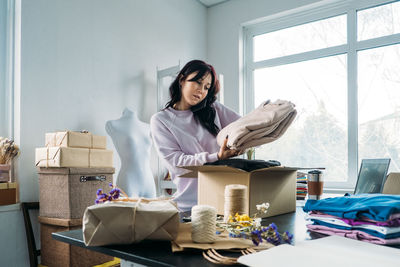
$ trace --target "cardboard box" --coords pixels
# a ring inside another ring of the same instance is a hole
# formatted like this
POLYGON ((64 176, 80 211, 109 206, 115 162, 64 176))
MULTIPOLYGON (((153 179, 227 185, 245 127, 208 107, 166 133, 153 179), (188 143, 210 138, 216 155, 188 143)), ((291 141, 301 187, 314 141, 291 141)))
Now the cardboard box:
POLYGON ((106 192, 109 192, 109 183, 113 183, 113 178, 114 168, 46 168, 42 167, 38 168, 39 180, 39 190, 40 212, 40 216, 53 218, 74 219, 79 219, 83 218, 84 211, 89 206, 94 205, 97 189, 102 189, 106 192), (82 176, 86 178, 86 181, 81 180, 82 176))
POLYGON ((17 183, 0 183, 0 205, 7 205, 16 204, 17 202, 17 183))
POLYGON ((104 136, 93 135, 89 132, 62 131, 62 132, 45 133, 45 147, 68 147, 83 148, 106 149, 106 137, 104 136))
POLYGON ((35 162, 36 166, 41 167, 107 167, 113 167, 113 151, 109 150, 97 149, 80 148, 58 147, 44 147, 42 148, 36 148, 35 155, 35 162))
POLYGON ((388 174, 387 179, 384 185, 384 187, 382 193, 385 194, 391 194, 400 195, 400 173, 396 172, 393 172, 388 174))
POLYGON ((10 173, 11 165, 9 164, 0 164, 0 182, 9 182, 10 180, 10 173))
POLYGON ((87 267, 101 264, 113 260, 113 257, 97 252, 55 240, 51 235, 54 232, 58 232, 79 229, 82 227, 82 219, 66 219, 48 218, 39 216, 41 245, 41 264, 50 267, 68 267, 87 266, 87 267))
POLYGON ((260 169, 249 172, 239 169, 227 166, 204 165, 202 166, 182 166, 182 168, 192 171, 181 176, 185 177, 198 178, 198 204, 202 204, 214 206, 217 210, 217 213, 223 215, 224 213, 224 196, 225 186, 231 184, 241 184, 248 186, 247 207, 247 213, 251 215, 257 213, 256 205, 267 202, 270 204, 268 211, 263 217, 268 217, 295 211, 296 207, 296 181, 298 168, 282 167, 273 167, 260 169))

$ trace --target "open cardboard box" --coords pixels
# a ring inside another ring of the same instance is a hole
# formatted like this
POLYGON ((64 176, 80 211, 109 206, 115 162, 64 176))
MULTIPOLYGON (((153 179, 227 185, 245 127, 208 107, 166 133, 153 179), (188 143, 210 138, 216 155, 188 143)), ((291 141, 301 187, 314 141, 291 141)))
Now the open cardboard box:
POLYGON ((281 167, 283 166, 259 169, 249 172, 236 168, 227 166, 211 165, 205 165, 201 166, 182 166, 180 167, 191 171, 180 176, 184 177, 193 178, 198 178, 198 205, 210 205, 216 208, 218 214, 224 214, 224 194, 225 186, 231 184, 240 184, 248 186, 246 212, 251 215, 257 213, 256 205, 267 202, 270 204, 268 211, 263 217, 268 217, 295 211, 296 207, 296 184, 297 170, 303 168, 281 167))

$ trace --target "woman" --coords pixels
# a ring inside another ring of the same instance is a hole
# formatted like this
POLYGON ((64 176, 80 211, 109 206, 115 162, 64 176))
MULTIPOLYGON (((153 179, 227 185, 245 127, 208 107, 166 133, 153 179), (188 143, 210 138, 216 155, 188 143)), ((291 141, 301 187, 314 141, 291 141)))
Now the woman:
POLYGON ((169 171, 173 182, 177 185, 177 191, 174 196, 180 210, 189 211, 197 202, 197 179, 178 177, 188 171, 176 166, 202 165, 207 162, 212 162, 222 159, 226 159, 240 154, 240 151, 232 150, 226 147, 227 138, 221 148, 217 145, 216 137, 219 131, 227 125, 241 117, 238 114, 219 103, 214 101, 219 90, 219 85, 214 68, 210 65, 200 60, 194 60, 187 63, 179 73, 169 88, 171 99, 163 110, 152 116, 150 123, 152 137, 159 156, 169 171))

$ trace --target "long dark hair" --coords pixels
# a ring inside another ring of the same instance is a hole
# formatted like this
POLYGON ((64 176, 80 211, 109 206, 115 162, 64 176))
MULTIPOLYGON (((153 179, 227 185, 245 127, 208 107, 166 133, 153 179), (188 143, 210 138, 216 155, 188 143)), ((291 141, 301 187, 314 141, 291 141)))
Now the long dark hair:
POLYGON ((220 130, 214 122, 216 114, 215 109, 211 105, 215 102, 216 98, 216 94, 219 92, 220 88, 219 82, 216 76, 216 73, 213 67, 205 62, 200 60, 192 60, 185 65, 178 74, 174 81, 172 83, 169 88, 170 98, 171 99, 165 106, 165 108, 172 107, 174 106, 174 104, 180 101, 182 96, 180 83, 185 80, 191 73, 196 73, 195 77, 194 77, 188 81, 197 81, 203 78, 205 75, 210 74, 212 79, 211 81, 211 85, 208 91, 206 98, 196 105, 191 107, 191 111, 193 112, 195 119, 199 121, 201 125, 207 129, 210 133, 216 136, 220 130))

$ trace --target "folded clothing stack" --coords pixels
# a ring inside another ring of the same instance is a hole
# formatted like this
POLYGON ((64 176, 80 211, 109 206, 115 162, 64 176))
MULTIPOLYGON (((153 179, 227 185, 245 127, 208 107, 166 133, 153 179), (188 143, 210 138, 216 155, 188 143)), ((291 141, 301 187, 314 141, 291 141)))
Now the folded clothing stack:
POLYGON ((301 172, 297 172, 296 187, 296 199, 299 200, 304 200, 306 196, 308 191, 307 188, 307 178, 305 173, 301 172))
POLYGON ((305 218, 313 223, 306 226, 310 231, 330 235, 337 235, 377 244, 390 245, 400 244, 400 195, 372 194, 362 194, 358 195, 346 195, 343 197, 330 198, 321 200, 307 200, 303 211, 308 212, 305 218))
POLYGON ((223 145, 226 138, 228 136, 227 146, 232 149, 243 150, 249 148, 258 146, 275 141, 283 135, 296 117, 297 112, 293 103, 285 100, 278 100, 272 103, 269 100, 264 102, 254 110, 248 114, 224 127, 217 135, 217 142, 219 146, 223 145))

